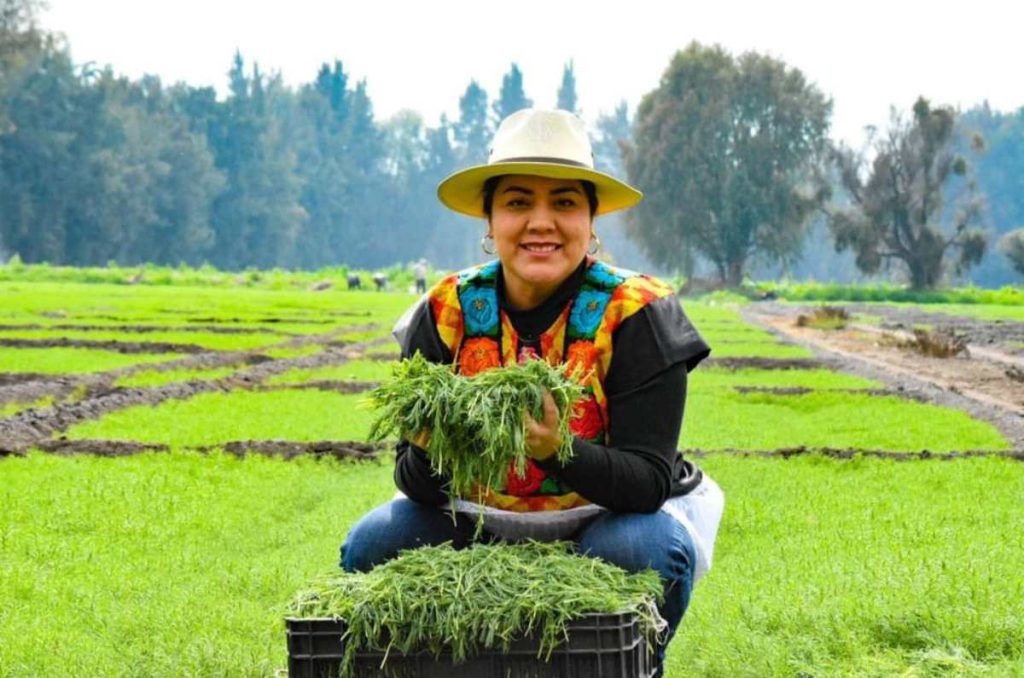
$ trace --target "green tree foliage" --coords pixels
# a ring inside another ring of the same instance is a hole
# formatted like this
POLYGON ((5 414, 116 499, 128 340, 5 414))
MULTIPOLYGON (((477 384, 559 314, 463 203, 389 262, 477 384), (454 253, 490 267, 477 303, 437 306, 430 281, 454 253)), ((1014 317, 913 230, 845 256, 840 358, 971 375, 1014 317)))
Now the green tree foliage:
MULTIPOLYGON (((972 163, 979 193, 985 200, 984 224, 993 243, 1024 222, 1024 107, 1012 113, 1001 113, 993 110, 985 103, 965 112, 957 117, 954 150, 961 154, 968 154, 975 146, 973 140, 980 136, 985 140, 984 151, 976 156, 972 163)), ((1009 260, 996 251, 987 252, 978 265, 970 270, 970 279, 977 284, 990 287, 998 287, 1016 282, 1017 277, 1009 260)))
POLYGON ((562 109, 579 115, 576 88, 576 82, 573 61, 570 60, 565 66, 563 72, 562 80, 557 93, 557 109, 562 109))
POLYGON ((496 123, 513 113, 524 108, 530 108, 534 102, 526 96, 523 83, 523 76, 517 64, 512 63, 508 72, 503 76, 502 83, 498 99, 492 104, 496 123))
POLYGON ((950 150, 956 115, 951 107, 933 107, 926 99, 920 98, 914 103, 912 120, 906 121, 894 111, 888 132, 873 142, 874 158, 868 172, 862 155, 844 147, 837 148, 833 155, 840 173, 841 184, 851 199, 850 206, 833 210, 831 221, 837 251, 852 250, 856 255, 857 267, 871 274, 891 262, 900 262, 906 269, 911 286, 915 289, 933 289, 942 279, 948 251, 960 250, 956 270, 965 270, 980 260, 986 248, 986 238, 980 230, 971 226, 979 221, 981 204, 976 195, 974 181, 968 178, 967 160, 950 150), (966 179, 951 226, 944 228, 939 223, 944 204, 943 191, 956 176, 966 179))
POLYGON ((808 218, 825 202, 828 193, 820 172, 832 105, 800 72, 771 57, 750 53, 735 58, 719 47, 706 47, 694 43, 674 56, 657 89, 646 95, 637 111, 633 143, 626 149, 625 162, 629 178, 647 194, 644 202, 630 213, 630 230, 653 262, 670 270, 682 270, 690 246, 713 263, 721 279, 732 286, 741 283, 748 261, 756 255, 766 261, 784 261, 798 255, 808 218))
POLYGON ((1005 234, 1001 239, 999 243, 999 248, 1009 261, 1016 272, 1024 277, 1024 228, 1019 228, 1005 234))
MULTIPOLYGON (((15 86, 25 71, 25 66, 31 62, 42 46, 44 38, 36 28, 35 20, 39 5, 36 0, 0 0, 0 103, 15 86)), ((2 104, 0 104, 0 135, 11 131, 11 122, 7 117, 2 104)))
POLYGON ((488 94, 474 79, 469 84, 459 101, 460 116, 453 128, 454 138, 458 145, 458 159, 467 166, 486 163, 488 154, 488 145, 492 132, 488 119, 488 94))
MULTIPOLYGON (((596 133, 592 139, 595 167, 614 176, 622 177, 626 174, 623 166, 622 147, 628 144, 632 136, 632 123, 627 103, 623 101, 610 113, 603 113, 598 116, 596 123, 596 133)), ((595 229, 602 243, 602 256, 618 265, 641 270, 651 270, 659 268, 644 257, 637 244, 629 238, 623 213, 614 213, 601 218, 595 229)))
POLYGON ((297 237, 307 216, 299 201, 299 184, 295 171, 296 157, 285 136, 285 124, 286 96, 279 77, 266 78, 255 64, 249 76, 244 73, 244 59, 237 53, 229 74, 230 95, 215 120, 213 142, 217 167, 226 177, 226 186, 213 205, 213 224, 216 236, 212 260, 217 265, 233 269, 249 266, 266 267, 289 263, 297 237))

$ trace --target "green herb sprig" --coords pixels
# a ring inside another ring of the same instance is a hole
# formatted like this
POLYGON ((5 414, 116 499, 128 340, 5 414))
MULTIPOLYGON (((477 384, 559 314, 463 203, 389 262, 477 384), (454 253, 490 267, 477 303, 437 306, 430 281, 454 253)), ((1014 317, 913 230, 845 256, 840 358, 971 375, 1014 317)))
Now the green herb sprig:
POLYGON ((510 463, 514 463, 516 472, 521 478, 525 476, 527 455, 524 412, 536 420, 543 419, 543 392, 551 392, 559 413, 558 426, 562 443, 555 456, 564 463, 572 456, 572 434, 569 428, 573 407, 583 394, 583 388, 565 372, 565 367, 553 367, 540 360, 488 370, 473 377, 464 377, 453 373, 449 366, 430 362, 418 354, 395 365, 392 379, 369 393, 367 402, 378 411, 370 431, 370 441, 382 440, 395 435, 412 438, 422 431, 430 431, 426 452, 435 472, 449 478, 449 492, 456 497, 468 494, 477 483, 493 490, 502 488, 510 463))
POLYGON ((637 612, 642 632, 653 642, 665 625, 655 606, 662 597, 662 585, 657 573, 650 569, 634 575, 598 559, 572 554, 572 545, 562 542, 513 544, 479 544, 457 551, 448 544, 409 550, 366 573, 354 573, 322 579, 292 602, 289 613, 297 617, 342 618, 346 626, 342 675, 352 675, 355 651, 362 649, 409 652, 428 651, 436 657, 447 651, 457 663, 484 650, 508 650, 512 641, 536 632, 539 639, 539 656, 548 659, 552 651, 567 637, 567 622, 586 613, 637 612))

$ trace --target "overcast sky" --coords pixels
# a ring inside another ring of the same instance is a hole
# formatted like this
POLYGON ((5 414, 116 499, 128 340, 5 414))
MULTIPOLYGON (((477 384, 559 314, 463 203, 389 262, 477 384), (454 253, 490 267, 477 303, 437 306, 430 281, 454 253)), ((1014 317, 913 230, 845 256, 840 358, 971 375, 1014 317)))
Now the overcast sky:
POLYGON ((523 70, 526 93, 539 106, 553 106, 565 62, 573 59, 582 114, 590 122, 625 98, 632 111, 645 93, 655 88, 672 55, 694 39, 706 44, 718 43, 734 53, 752 50, 772 55, 797 68, 834 100, 833 135, 859 145, 865 124, 885 125, 891 104, 906 111, 919 93, 934 101, 968 108, 987 99, 994 109, 1008 112, 1024 105, 1020 65, 1024 63, 1024 47, 1014 3, 990 0, 911 2, 902 0, 842 2, 782 0, 618 1, 522 0, 518 2, 397 0, 292 0, 272 3, 255 0, 50 0, 42 18, 43 27, 66 34, 76 63, 111 64, 116 72, 133 77, 152 72, 168 83, 178 81, 224 89, 232 55, 238 48, 248 62, 257 61, 265 72, 278 71, 292 86, 311 81, 321 63, 338 58, 353 79, 365 79, 379 120, 403 108, 417 110, 433 126, 442 112, 457 118, 458 100, 471 79, 476 79, 494 98, 512 61, 523 70))

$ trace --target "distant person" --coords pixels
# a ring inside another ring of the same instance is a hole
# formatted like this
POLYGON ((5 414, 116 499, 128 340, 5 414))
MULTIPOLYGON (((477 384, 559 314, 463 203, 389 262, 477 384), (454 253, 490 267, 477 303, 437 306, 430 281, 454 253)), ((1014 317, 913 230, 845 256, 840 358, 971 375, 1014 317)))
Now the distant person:
POLYGON ((382 272, 378 272, 373 275, 373 281, 378 292, 383 291, 386 289, 388 281, 387 275, 382 272))
POLYGON ((351 273, 347 275, 347 285, 349 290, 361 290, 361 281, 359 276, 355 273, 351 273))
POLYGON ((413 271, 415 282, 416 294, 425 294, 427 289, 426 283, 427 269, 428 271, 426 258, 421 258, 414 266, 413 271))

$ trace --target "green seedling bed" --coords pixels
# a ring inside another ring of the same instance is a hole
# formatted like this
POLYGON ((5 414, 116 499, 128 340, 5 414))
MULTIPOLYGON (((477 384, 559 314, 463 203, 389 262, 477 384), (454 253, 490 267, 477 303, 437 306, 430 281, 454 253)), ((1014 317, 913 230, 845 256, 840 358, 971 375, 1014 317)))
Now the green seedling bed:
MULTIPOLYGON (((587 614, 568 624, 566 640, 552 651, 549 658, 539 657, 540 638, 532 636, 514 640, 507 651, 494 650, 479 654, 457 664, 444 654, 436 658, 428 653, 406 654, 396 651, 361 650, 356 653, 353 674, 355 678, 489 678, 496 676, 507 678, 646 678, 654 674, 654 655, 641 631, 639 617, 633 612, 612 614, 587 614)), ((288 669, 290 678, 322 678, 338 676, 345 648, 343 638, 345 627, 344 620, 287 618, 288 669)))

